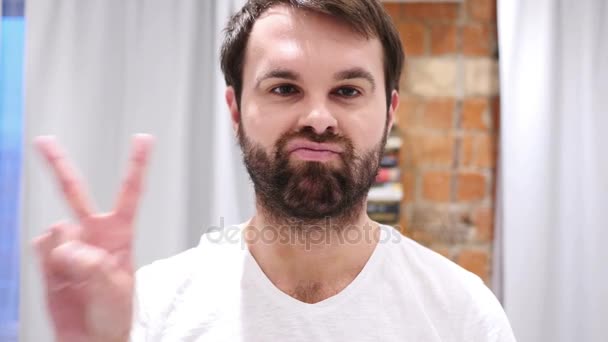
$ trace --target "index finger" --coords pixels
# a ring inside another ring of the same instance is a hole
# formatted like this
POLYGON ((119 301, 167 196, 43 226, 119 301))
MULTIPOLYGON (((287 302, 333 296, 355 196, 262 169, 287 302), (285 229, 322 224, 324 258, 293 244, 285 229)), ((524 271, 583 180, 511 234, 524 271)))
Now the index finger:
POLYGON ((134 136, 132 144, 132 150, 129 169, 125 178, 116 203, 115 210, 116 214, 128 222, 132 221, 134 217, 142 190, 143 178, 148 162, 150 153, 153 145, 154 139, 151 135, 143 134, 139 134, 134 136))
POLYGON ((91 216, 92 208, 91 202, 78 176, 76 171, 67 158, 64 152, 59 145, 54 137, 48 136, 42 136, 35 139, 35 144, 38 149, 52 169, 66 199, 69 205, 79 220, 83 220, 91 216))

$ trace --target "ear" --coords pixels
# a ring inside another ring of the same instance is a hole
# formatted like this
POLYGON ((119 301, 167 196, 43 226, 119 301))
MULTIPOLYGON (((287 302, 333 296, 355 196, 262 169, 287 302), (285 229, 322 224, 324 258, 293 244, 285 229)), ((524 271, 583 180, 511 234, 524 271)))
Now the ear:
POLYGON ((393 90, 391 97, 391 103, 388 112, 388 132, 390 132, 395 121, 396 113, 399 106, 399 93, 395 90, 393 90))
POLYGON ((240 112, 238 107, 235 90, 232 86, 226 87, 225 95, 225 99, 229 109, 231 115, 231 119, 234 133, 237 134, 239 125, 241 120, 240 112))

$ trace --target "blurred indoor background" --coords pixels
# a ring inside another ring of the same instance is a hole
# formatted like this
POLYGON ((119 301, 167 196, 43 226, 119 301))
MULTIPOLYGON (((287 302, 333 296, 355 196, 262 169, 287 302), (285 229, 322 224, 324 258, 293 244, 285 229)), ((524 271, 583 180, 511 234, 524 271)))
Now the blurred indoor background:
MULTIPOLYGON (((556 341, 608 342, 608 166, 608 68, 608 0, 471 0, 437 1, 384 1, 401 35, 408 57, 401 90, 402 102, 383 169, 371 194, 369 213, 480 276, 502 301, 519 342, 556 341)), ((3 0, 0 45, 0 341, 48 341, 51 337, 43 302, 41 280, 29 241, 52 223, 69 215, 49 173, 30 145, 34 136, 55 134, 71 155, 102 209, 109 208, 124 168, 131 134, 144 131, 158 137, 138 222, 137 262, 142 265, 193 246, 208 227, 240 223, 254 212, 252 192, 233 134, 224 99, 224 82, 219 69, 218 51, 226 18, 245 0, 53 0, 3 0)))

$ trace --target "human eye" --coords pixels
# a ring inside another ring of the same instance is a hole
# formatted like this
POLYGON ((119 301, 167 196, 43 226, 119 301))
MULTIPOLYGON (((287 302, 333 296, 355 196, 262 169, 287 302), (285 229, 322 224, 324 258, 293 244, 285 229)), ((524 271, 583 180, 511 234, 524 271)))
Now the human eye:
POLYGON ((335 94, 341 97, 348 98, 354 98, 360 96, 362 93, 357 89, 353 87, 340 87, 334 91, 335 94))
POLYGON ((287 96, 298 93, 298 89, 295 86, 287 84, 283 85, 281 85, 271 89, 271 93, 281 96, 287 96))

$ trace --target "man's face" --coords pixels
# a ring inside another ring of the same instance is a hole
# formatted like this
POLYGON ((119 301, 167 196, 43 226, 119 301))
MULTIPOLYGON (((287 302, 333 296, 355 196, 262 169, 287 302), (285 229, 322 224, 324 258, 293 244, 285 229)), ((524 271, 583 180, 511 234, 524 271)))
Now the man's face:
POLYGON ((360 210, 377 171, 379 160, 399 97, 394 92, 391 107, 387 110, 383 68, 383 49, 378 39, 367 39, 355 33, 347 26, 330 17, 282 6, 275 6, 263 14, 256 22, 251 33, 244 62, 241 104, 239 113, 230 87, 227 96, 244 155, 245 163, 254 183, 258 200, 271 214, 284 218, 307 220, 318 220, 327 217, 348 217, 360 210))

